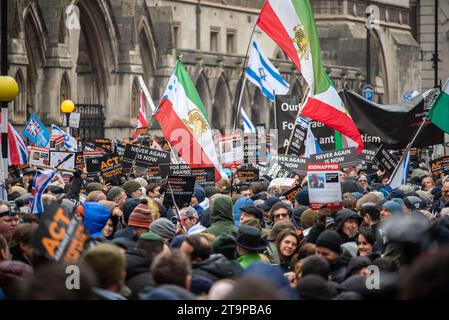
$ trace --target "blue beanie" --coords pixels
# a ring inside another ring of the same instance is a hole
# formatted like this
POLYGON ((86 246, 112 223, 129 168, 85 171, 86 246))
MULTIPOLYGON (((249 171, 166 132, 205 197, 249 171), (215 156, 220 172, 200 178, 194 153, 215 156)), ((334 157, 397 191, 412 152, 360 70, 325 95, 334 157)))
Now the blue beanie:
POLYGON ((405 194, 402 190, 398 189, 396 189, 392 191, 389 196, 390 199, 396 198, 403 199, 405 198, 405 194))
POLYGON ((393 214, 402 214, 403 212, 401 205, 395 201, 389 200, 391 201, 387 201, 381 206, 384 208, 388 209, 393 214))
POLYGON ((310 204, 308 190, 309 189, 305 188, 301 190, 296 194, 295 199, 299 204, 305 206, 309 206, 310 204))
POLYGON ((203 202, 205 200, 206 196, 206 194, 204 188, 198 184, 195 184, 193 192, 199 203, 203 202))

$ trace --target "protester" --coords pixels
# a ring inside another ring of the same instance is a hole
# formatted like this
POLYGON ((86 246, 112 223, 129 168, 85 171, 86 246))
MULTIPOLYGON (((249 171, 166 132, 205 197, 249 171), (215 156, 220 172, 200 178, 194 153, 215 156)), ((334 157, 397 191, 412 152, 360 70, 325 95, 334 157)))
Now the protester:
POLYGON ((258 253, 266 248, 266 243, 261 237, 260 231, 256 228, 244 225, 239 228, 237 238, 237 245, 236 250, 239 256, 237 260, 243 268, 248 268, 251 264, 263 261, 261 255, 258 253))
POLYGON ((215 236, 218 236, 223 233, 227 233, 232 235, 236 235, 238 231, 237 227, 234 225, 234 221, 232 211, 232 201, 230 196, 226 195, 214 195, 211 201, 211 226, 203 231, 211 234, 215 236))
POLYGON ((190 207, 187 207, 180 210, 180 212, 181 218, 183 222, 183 226, 187 229, 188 234, 194 234, 199 233, 205 230, 206 229, 199 221, 199 217, 197 212, 194 208, 190 207))
POLYGON ((276 240, 276 247, 279 254, 280 265, 281 269, 285 272, 289 272, 293 270, 296 261, 295 256, 299 248, 300 244, 300 240, 297 235, 293 230, 289 229, 284 229, 286 230, 281 231, 276 240))
POLYGON ((0 200, 0 235, 2 235, 9 242, 12 236, 12 235, 18 226, 19 222, 19 216, 17 212, 12 211, 6 202, 0 200))

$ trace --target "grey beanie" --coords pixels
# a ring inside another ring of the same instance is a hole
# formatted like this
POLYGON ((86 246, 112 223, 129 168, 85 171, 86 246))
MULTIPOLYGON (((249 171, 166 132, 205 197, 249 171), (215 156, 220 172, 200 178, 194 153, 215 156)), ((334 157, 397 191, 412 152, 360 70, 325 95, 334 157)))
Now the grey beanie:
POLYGON ((175 226, 169 219, 165 218, 160 218, 156 220, 149 226, 149 231, 153 233, 157 234, 162 237, 172 239, 175 237, 176 233, 176 228, 175 226))

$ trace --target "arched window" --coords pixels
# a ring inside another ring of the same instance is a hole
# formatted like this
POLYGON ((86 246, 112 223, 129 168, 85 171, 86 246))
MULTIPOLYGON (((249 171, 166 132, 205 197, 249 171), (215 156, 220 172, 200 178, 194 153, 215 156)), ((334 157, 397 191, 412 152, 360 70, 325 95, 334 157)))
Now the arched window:
POLYGON ((13 113, 14 113, 13 117, 17 120, 22 118, 25 116, 26 104, 26 95, 25 88, 26 88, 23 76, 21 71, 19 70, 16 74, 16 75, 15 79, 17 83, 19 88, 19 92, 13 104, 13 113))
POLYGON ((137 80, 136 78, 133 82, 132 87, 132 91, 130 107, 130 117, 133 124, 136 120, 138 116, 139 104, 139 95, 140 97, 139 90, 139 85, 137 80))
POLYGON ((70 85, 67 74, 63 74, 65 75, 62 77, 60 89, 60 99, 59 104, 60 104, 65 100, 70 99, 70 85))

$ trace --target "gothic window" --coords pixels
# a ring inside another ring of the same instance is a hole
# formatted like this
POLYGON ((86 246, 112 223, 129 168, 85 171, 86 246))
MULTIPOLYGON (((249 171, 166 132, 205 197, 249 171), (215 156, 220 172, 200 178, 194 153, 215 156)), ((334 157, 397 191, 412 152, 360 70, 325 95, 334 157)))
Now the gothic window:
POLYGON ((21 71, 19 70, 16 75, 15 79, 17 83, 19 88, 19 92, 13 104, 13 109, 14 117, 20 117, 24 116, 26 107, 26 96, 24 79, 21 71))
POLYGON ((131 120, 134 121, 137 119, 139 107, 139 85, 137 80, 136 78, 133 82, 132 88, 132 92, 130 108, 131 108, 130 113, 131 120))

